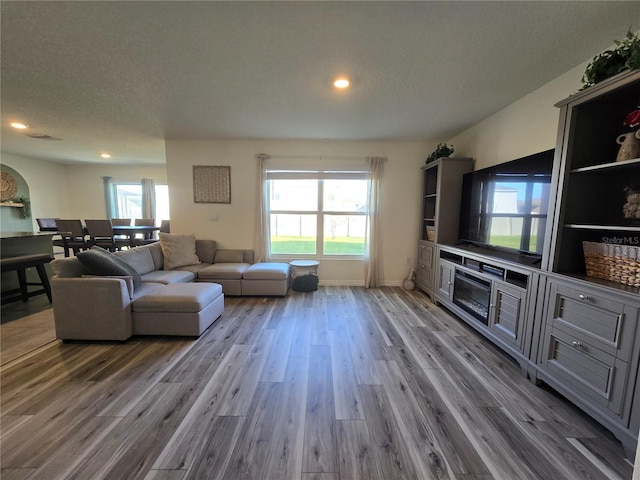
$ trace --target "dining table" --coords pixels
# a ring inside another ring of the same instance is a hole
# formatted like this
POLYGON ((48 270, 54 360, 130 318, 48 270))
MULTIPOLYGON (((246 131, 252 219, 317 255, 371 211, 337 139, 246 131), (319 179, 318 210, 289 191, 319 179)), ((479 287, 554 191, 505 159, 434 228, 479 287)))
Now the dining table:
POLYGON ((126 226, 114 226, 112 227, 114 235, 124 235, 128 236, 130 245, 133 246, 135 245, 134 239, 136 234, 146 234, 161 230, 159 226, 142 226, 128 225, 126 226))

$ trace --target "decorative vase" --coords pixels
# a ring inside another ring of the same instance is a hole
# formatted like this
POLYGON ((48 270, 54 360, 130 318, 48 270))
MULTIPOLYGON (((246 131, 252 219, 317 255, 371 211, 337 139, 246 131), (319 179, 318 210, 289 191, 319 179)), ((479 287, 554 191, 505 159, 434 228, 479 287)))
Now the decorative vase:
POLYGON ((631 187, 627 187, 624 189, 626 196, 626 202, 623 206, 623 215, 625 219, 637 220, 640 221, 640 189, 635 189, 631 187))
POLYGON ((631 132, 620 135, 616 141, 620 146, 616 161, 618 162, 633 159, 640 157, 640 129, 635 132, 631 132))

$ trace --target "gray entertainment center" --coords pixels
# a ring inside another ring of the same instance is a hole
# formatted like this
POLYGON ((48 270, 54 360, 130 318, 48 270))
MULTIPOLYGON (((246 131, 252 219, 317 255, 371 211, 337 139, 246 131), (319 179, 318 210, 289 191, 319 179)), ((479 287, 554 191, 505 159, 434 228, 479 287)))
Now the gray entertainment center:
POLYGON ((515 359, 524 374, 536 383, 543 382, 564 396, 616 435, 630 458, 635 455, 640 425, 640 327, 640 260, 623 262, 624 282, 587 275, 582 242, 604 243, 613 241, 634 247, 640 246, 640 220, 622 215, 626 191, 640 188, 640 157, 616 161, 617 141, 626 114, 640 103, 640 70, 623 73, 578 93, 557 104, 560 109, 558 135, 549 190, 549 209, 545 214, 544 245, 539 256, 472 242, 461 242, 458 230, 462 176, 472 170, 472 159, 441 158, 423 167, 422 215, 415 284, 435 301, 448 309, 515 359))

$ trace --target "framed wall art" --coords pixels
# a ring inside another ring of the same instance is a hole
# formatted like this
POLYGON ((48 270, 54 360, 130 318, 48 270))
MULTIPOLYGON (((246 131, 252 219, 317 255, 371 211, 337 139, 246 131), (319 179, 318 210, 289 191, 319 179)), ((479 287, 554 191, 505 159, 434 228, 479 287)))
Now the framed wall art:
POLYGON ((220 166, 198 165, 193 167, 193 181, 194 203, 231 203, 230 166, 220 166))

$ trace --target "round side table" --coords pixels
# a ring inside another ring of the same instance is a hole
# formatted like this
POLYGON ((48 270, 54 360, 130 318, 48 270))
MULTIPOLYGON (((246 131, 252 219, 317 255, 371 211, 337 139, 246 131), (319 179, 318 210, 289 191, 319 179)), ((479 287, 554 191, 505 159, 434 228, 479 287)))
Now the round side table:
POLYGON ((291 260, 288 264, 292 266, 292 290, 303 292, 315 291, 318 287, 318 269, 319 261, 315 260, 291 260))

